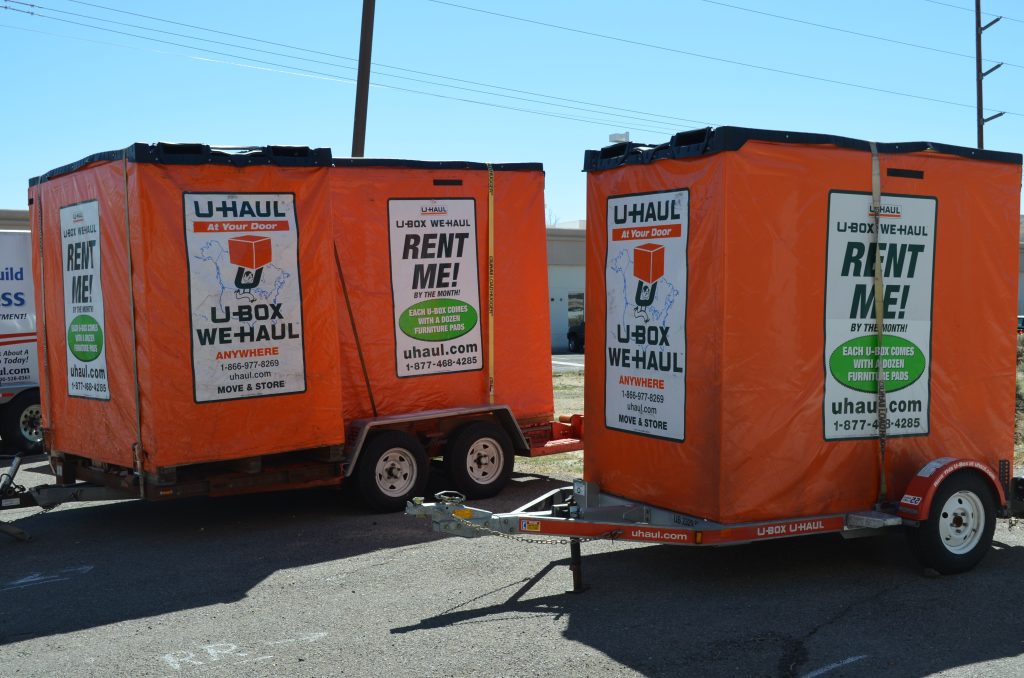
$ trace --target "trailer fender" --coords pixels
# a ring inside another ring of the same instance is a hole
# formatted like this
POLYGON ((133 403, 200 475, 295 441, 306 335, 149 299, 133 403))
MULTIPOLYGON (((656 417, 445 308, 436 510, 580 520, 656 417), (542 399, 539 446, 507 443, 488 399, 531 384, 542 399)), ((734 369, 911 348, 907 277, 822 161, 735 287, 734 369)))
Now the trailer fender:
POLYGON ((928 518, 932 500, 939 486, 952 474, 962 471, 969 471, 987 479, 996 496, 998 507, 1006 506, 1006 493, 995 472, 985 464, 974 460, 959 459, 952 457, 943 457, 932 461, 922 467, 909 483, 899 504, 898 512, 901 517, 915 521, 923 521, 928 518))

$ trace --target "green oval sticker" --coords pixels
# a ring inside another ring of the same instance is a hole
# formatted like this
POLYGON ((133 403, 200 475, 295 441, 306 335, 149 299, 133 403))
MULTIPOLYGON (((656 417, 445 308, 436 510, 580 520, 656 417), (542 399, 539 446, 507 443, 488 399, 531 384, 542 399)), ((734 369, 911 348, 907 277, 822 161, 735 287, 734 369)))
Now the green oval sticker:
POLYGON ((78 359, 84 362, 90 362, 99 357, 103 350, 104 340, 103 331, 98 321, 93 316, 83 314, 74 317, 69 326, 67 338, 69 351, 78 359))
POLYGON ((857 391, 873 393, 877 391, 877 358, 881 355, 886 392, 894 392, 910 386, 924 373, 926 362, 924 354, 920 348, 910 341, 901 337, 885 335, 879 353, 876 335, 867 335, 849 340, 836 348, 829 357, 829 369, 834 378, 842 384, 857 391))
POLYGON ((433 299, 416 303, 403 311, 399 318, 399 327, 404 334, 412 338, 427 341, 442 341, 457 338, 467 333, 476 325, 478 318, 477 311, 469 304, 457 299, 433 299))

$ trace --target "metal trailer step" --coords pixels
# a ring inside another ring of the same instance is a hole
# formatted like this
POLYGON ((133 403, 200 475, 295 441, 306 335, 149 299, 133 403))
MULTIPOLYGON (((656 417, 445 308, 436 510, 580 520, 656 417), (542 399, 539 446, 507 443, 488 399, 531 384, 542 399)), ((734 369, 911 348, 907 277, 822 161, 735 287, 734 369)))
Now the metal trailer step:
POLYGON ((865 511, 847 514, 846 519, 846 524, 847 528, 860 528, 877 529, 887 527, 899 526, 903 524, 903 520, 898 516, 893 514, 876 511, 865 511))

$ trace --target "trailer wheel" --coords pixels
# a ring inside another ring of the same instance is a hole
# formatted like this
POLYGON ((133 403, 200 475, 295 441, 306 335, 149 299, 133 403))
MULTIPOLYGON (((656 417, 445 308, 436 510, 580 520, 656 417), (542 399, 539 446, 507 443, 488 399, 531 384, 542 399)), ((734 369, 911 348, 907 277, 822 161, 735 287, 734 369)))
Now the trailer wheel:
POLYGON ((422 496, 426 487, 428 476, 428 463, 425 449, 415 437, 402 431, 386 430, 373 435, 360 454, 356 473, 358 486, 364 502, 375 511, 391 512, 403 509, 407 501, 416 496, 422 496))
POLYGON ((448 441, 444 454, 445 471, 458 490, 468 498, 475 499, 491 497, 498 493, 507 483, 512 473, 514 462, 514 452, 512 443, 505 431, 499 426, 490 422, 481 421, 462 426, 448 441))
POLYGON ((979 563, 991 546, 995 525, 995 501, 992 490, 985 480, 973 473, 959 473, 951 476, 939 487, 933 499, 928 518, 915 528, 908 528, 907 533, 911 548, 922 564, 944 574, 954 574, 968 571, 979 563))
POLYGON ((42 417, 38 390, 33 389, 21 393, 4 406, 0 413, 0 436, 3 440, 5 447, 10 451, 32 454, 42 450, 42 417))

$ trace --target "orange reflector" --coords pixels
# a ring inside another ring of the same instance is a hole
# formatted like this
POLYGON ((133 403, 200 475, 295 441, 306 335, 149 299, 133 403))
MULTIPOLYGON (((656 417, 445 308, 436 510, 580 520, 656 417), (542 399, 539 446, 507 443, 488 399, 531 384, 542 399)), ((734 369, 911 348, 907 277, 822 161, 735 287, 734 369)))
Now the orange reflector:
POLYGON ((695 535, 695 543, 697 544, 701 544, 702 542, 702 537, 703 535, 701 531, 697 531, 695 535))
POLYGON ((466 520, 471 519, 473 515, 473 511, 470 509, 457 509, 452 511, 452 514, 456 517, 466 520))

